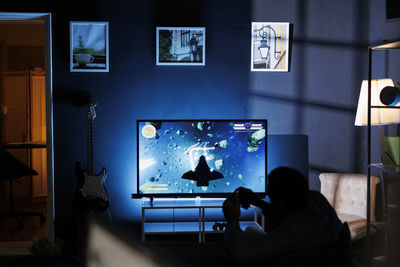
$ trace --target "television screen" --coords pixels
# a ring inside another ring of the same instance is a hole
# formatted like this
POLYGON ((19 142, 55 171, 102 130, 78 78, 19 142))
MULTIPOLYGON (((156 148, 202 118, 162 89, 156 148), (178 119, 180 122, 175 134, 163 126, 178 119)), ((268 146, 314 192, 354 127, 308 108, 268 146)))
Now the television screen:
POLYGON ((257 193, 265 193, 266 185, 266 152, 267 120, 137 120, 137 133, 138 149, 137 160, 138 194, 142 196, 167 195, 224 195, 232 192, 239 186, 247 187, 257 193))

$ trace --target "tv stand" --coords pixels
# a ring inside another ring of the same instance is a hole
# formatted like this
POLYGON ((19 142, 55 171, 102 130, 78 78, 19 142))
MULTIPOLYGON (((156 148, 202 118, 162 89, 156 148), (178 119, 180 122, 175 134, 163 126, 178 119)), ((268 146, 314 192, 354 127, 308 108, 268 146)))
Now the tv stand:
MULTIPOLYGON (((141 222, 142 226, 142 234, 141 232, 142 241, 146 241, 146 235, 175 234, 198 234, 198 239, 200 243, 205 242, 205 235, 215 233, 223 233, 224 231, 212 229, 215 222, 215 220, 211 221, 206 221, 205 214, 207 209, 221 209, 221 213, 224 199, 202 199, 198 197, 194 199, 156 199, 152 198, 148 199, 142 199, 142 218, 141 222), (173 216, 172 220, 165 222, 151 222, 146 220, 146 211, 157 209, 172 210, 173 216), (187 209, 198 210, 198 215, 194 221, 180 221, 175 219, 175 209, 187 209)), ((257 207, 251 206, 254 210, 254 216, 252 221, 240 221, 241 228, 244 229, 249 226, 254 226, 262 230, 264 229, 264 218, 261 213, 261 221, 259 224, 258 220, 257 207)))

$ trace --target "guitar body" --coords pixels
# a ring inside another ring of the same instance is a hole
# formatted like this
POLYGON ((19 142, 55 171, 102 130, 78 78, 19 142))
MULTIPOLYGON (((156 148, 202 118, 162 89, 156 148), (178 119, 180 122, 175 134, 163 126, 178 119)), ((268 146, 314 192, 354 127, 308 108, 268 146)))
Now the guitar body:
POLYGON ((107 172, 106 168, 102 168, 102 171, 98 174, 90 175, 87 170, 83 169, 79 161, 77 161, 75 165, 75 171, 78 183, 77 190, 75 191, 75 195, 74 206, 78 209, 84 211, 93 211, 102 212, 106 210, 109 206, 109 199, 108 194, 104 186, 104 183, 107 177, 107 172))
POLYGON ((108 195, 105 189, 104 184, 105 181, 107 177, 107 173, 106 168, 103 167, 101 173, 97 174, 93 174, 91 175, 86 171, 84 172, 84 176, 85 180, 83 186, 80 190, 81 191, 83 196, 88 199, 90 200, 94 199, 99 198, 106 202, 110 201, 109 200, 108 195))

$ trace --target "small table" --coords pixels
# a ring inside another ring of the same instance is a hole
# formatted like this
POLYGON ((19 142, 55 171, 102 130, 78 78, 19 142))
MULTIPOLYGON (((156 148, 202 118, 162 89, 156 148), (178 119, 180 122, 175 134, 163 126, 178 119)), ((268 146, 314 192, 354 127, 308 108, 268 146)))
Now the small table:
POLYGON ((9 149, 15 149, 34 148, 46 148, 47 146, 45 142, 39 141, 28 141, 24 142, 14 142, 2 143, 0 144, 0 148, 9 149))
MULTIPOLYGON (((43 223, 47 218, 40 212, 16 212, 14 208, 13 180, 17 179, 23 176, 37 175, 38 173, 29 166, 20 161, 10 153, 6 151, 6 149, 23 148, 46 148, 46 144, 42 143, 24 142, 20 143, 0 143, 1 160, 0 179, 9 180, 9 211, 0 213, 0 218, 12 218, 16 220, 18 224, 18 228, 21 229, 24 227, 23 218, 26 216, 40 216, 40 222, 43 223)), ((32 197, 32 192, 29 196, 32 197)))
MULTIPOLYGON (((212 229, 214 222, 207 222, 205 219, 205 210, 214 208, 222 209, 224 199, 194 199, 186 200, 188 199, 176 200, 142 200, 142 218, 141 222, 142 226, 142 241, 145 241, 146 234, 177 234, 192 233, 199 235, 199 242, 201 243, 205 242, 205 233, 222 233, 225 231, 216 231, 212 229), (189 222, 175 221, 174 217, 172 221, 166 222, 146 222, 146 210, 155 210, 156 209, 198 209, 198 220, 189 222)), ((241 228, 245 228, 249 226, 254 226, 264 231, 264 218, 261 213, 261 226, 258 222, 257 207, 251 206, 254 210, 254 218, 250 221, 239 221, 241 228)))

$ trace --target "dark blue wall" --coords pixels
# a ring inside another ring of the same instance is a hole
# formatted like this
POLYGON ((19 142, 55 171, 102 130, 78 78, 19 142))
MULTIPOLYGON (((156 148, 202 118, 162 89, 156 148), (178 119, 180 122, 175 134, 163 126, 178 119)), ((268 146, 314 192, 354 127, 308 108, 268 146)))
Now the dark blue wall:
MULTIPOLYGON (((126 219, 139 217, 134 201, 130 199, 130 194, 135 191, 136 181, 136 138, 135 120, 142 118, 194 119, 199 118, 247 118, 247 105, 248 75, 250 50, 249 45, 250 5, 245 1, 238 2, 222 1, 214 4, 213 1, 192 1, 190 5, 185 1, 173 1, 166 5, 163 1, 144 1, 118 5, 106 4, 96 3, 95 8, 102 8, 95 15, 59 13, 54 14, 55 31, 54 44, 55 55, 54 62, 54 126, 56 162, 55 170, 56 184, 56 192, 75 187, 73 168, 74 160, 81 159, 85 166, 86 152, 86 106, 78 107, 74 105, 80 95, 85 92, 98 102, 97 116, 94 122, 95 169, 99 170, 103 166, 107 167, 109 175, 107 186, 111 199, 111 209, 114 217, 126 219), (69 73, 68 57, 69 53, 68 38, 69 20, 102 20, 109 21, 110 35, 110 73, 69 73), (155 65, 155 26, 206 26, 206 66, 171 67, 155 65), (179 11, 175 11, 182 3, 186 3, 179 11)), ((56 196, 56 205, 63 205, 67 211, 70 196, 64 195, 56 196)), ((92 14, 88 6, 87 13, 92 14)))
POLYGON ((276 168, 283 166, 293 168, 301 172, 309 181, 309 175, 308 138, 306 135, 269 135, 267 143, 268 153, 268 159, 267 163, 268 169, 268 174, 276 168))
POLYGON ((274 1, 253 1, 253 7, 252 19, 256 21, 270 20, 279 21, 289 21, 294 24, 293 35, 293 44, 290 73, 283 73, 268 75, 261 73, 252 73, 250 77, 249 92, 249 98, 250 116, 257 116, 269 118, 270 134, 304 134, 308 136, 309 143, 310 183, 311 188, 319 189, 318 174, 324 171, 349 172, 359 171, 364 164, 360 151, 363 146, 360 136, 362 129, 354 126, 355 111, 362 78, 366 79, 368 32, 368 2, 359 0, 345 1, 295 1, 285 0, 278 3, 274 1))
POLYGON ((113 221, 117 223, 127 223, 134 229, 139 230, 140 210, 140 200, 134 200, 129 197, 136 191, 136 119, 147 119, 248 118, 248 105, 247 101, 249 77, 251 1, 116 1, 96 1, 96 3, 87 4, 78 12, 70 5, 59 7, 54 11, 54 112, 56 233, 65 239, 75 235, 75 212, 71 207, 72 193, 76 185, 73 166, 76 160, 80 159, 85 167, 86 161, 86 106, 78 106, 80 97, 84 103, 85 95, 89 95, 98 102, 96 118, 94 122, 94 167, 98 172, 104 165, 108 171, 107 190, 111 199, 110 210, 113 221), (110 32, 110 73, 70 73, 69 68, 69 21, 93 21, 108 21, 110 32), (155 65, 155 26, 206 26, 206 67, 192 66, 183 67, 155 65))

